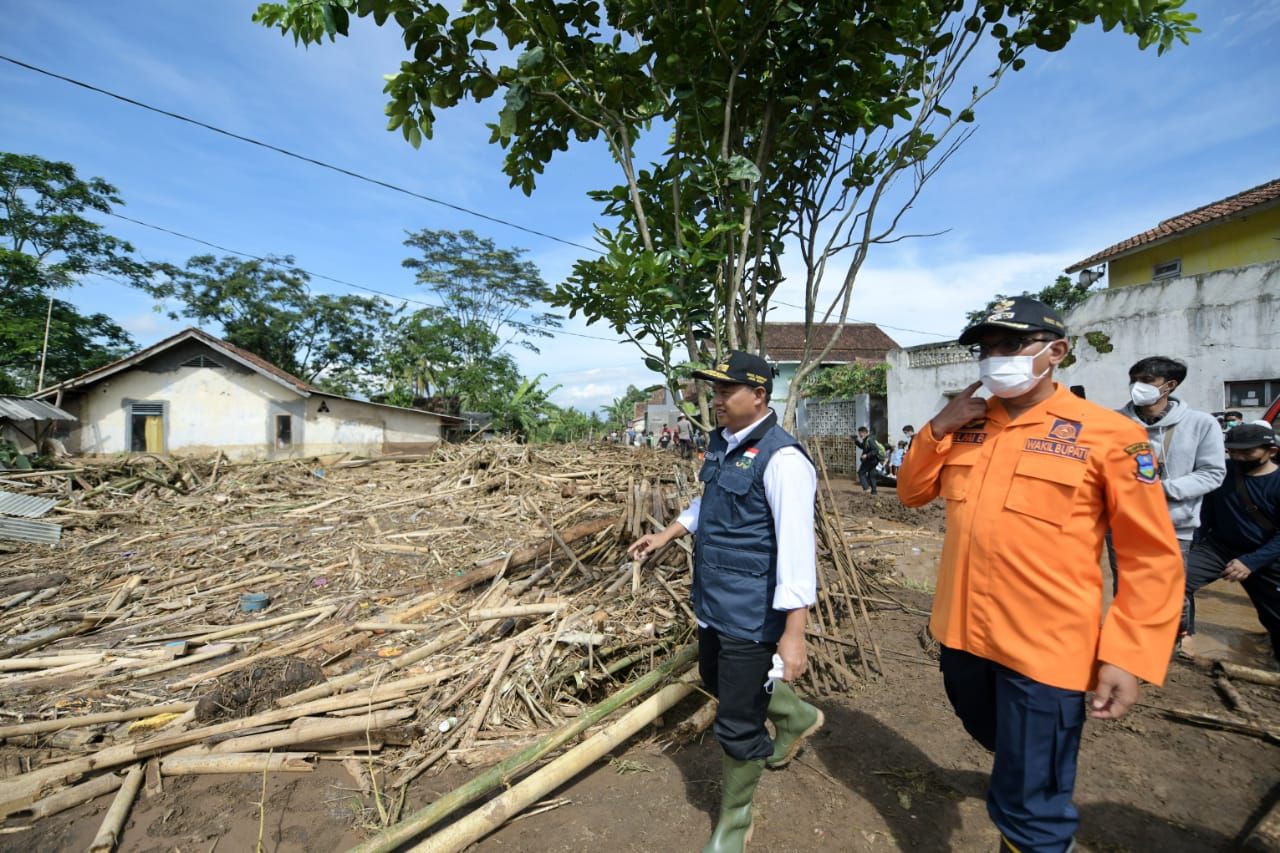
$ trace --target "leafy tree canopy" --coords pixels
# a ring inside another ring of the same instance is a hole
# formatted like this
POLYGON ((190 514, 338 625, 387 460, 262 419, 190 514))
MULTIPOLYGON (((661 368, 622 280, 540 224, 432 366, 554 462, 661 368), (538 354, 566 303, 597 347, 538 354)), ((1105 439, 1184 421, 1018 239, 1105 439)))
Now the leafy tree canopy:
POLYGON ((221 324, 226 339, 306 381, 336 393, 372 390, 379 382, 382 334, 397 312, 382 298, 350 295, 315 294, 310 291, 308 273, 294 266, 292 256, 269 256, 261 260, 203 255, 190 258, 183 269, 168 264, 158 269, 163 275, 143 288, 159 299, 176 301, 181 307, 169 313, 170 318, 187 317, 199 323, 221 324))
POLYGON ((48 317, 49 339, 43 382, 46 386, 78 375, 121 357, 134 345, 128 333, 106 314, 83 315, 73 304, 50 294, 75 286, 84 275, 99 274, 118 277, 133 285, 145 281, 149 267, 133 258, 133 246, 113 236, 85 214, 108 213, 122 202, 115 187, 100 178, 79 179, 72 164, 47 160, 38 156, 0 152, 0 393, 25 394, 37 390, 45 328, 48 317))
POLYGON ((821 369, 814 372, 806 383, 802 392, 805 397, 820 399, 848 399, 862 393, 882 396, 887 394, 887 373, 889 365, 883 362, 868 364, 855 362, 821 369))
MULTIPOLYGON (((1036 292, 1026 291, 1018 295, 1033 298, 1064 314, 1085 301, 1096 289, 1093 282, 1074 280, 1065 275, 1059 275, 1053 283, 1036 292)), ((996 304, 1012 297, 1005 294, 996 294, 984 307, 967 312, 967 323, 973 323, 990 313, 996 304)))
MULTIPOLYGON (((846 322, 855 281, 871 246, 905 238, 897 227, 929 179, 966 139, 978 104, 1036 51, 1060 51, 1083 23, 1123 30, 1162 52, 1196 31, 1180 0, 904 0, 801 3, 778 0, 684 0, 659 4, 628 0, 467 0, 459 10, 417 0, 292 0, 260 4, 254 17, 308 45, 347 34, 352 15, 398 28, 411 56, 386 80, 388 127, 416 146, 432 134, 438 113, 468 100, 500 99, 490 139, 507 150, 503 168, 515 186, 530 194, 547 163, 574 144, 605 144, 619 168, 620 183, 594 193, 611 224, 597 232, 603 256, 583 260, 556 292, 556 302, 631 339, 674 392, 689 369, 732 347, 759 350, 771 301, 780 281, 783 248, 798 252, 803 263, 805 322, 846 322), (637 141, 656 131, 667 143, 654 163, 639 162, 637 141)), ((787 422, 804 379, 822 361, 830 345, 806 345, 788 403, 787 422)))

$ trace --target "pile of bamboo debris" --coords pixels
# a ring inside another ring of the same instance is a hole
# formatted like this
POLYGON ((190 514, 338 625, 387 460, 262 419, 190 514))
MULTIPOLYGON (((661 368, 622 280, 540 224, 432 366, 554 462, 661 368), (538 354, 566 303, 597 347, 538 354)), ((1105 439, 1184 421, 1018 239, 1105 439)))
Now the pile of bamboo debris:
MULTIPOLYGON (((142 781, 155 788, 164 775, 236 772, 307 772, 320 760, 340 761, 375 798, 385 831, 367 849, 389 849, 540 761, 628 702, 647 696, 648 720, 636 709, 601 732, 618 742, 695 689, 680 675, 696 657, 688 592, 692 555, 687 539, 673 543, 642 566, 631 563, 624 550, 638 535, 664 527, 693 497, 695 469, 665 453, 646 450, 485 444, 446 447, 428 457, 336 462, 294 461, 248 464, 141 457, 61 471, 0 476, 5 488, 61 498, 55 512, 69 532, 58 547, 21 544, 0 552, 0 735, 6 744, 0 815, 31 821, 120 789, 99 840, 109 848, 142 781), (424 771, 449 764, 490 769, 468 788, 397 824, 405 787, 424 771), (266 594, 271 604, 263 612, 242 612, 242 593, 266 594), (292 661, 308 681, 278 679, 292 661)), ((816 693, 841 691, 882 671, 866 601, 888 604, 890 597, 853 564, 828 485, 820 487, 820 601, 811 621, 811 668, 801 688, 816 693)))

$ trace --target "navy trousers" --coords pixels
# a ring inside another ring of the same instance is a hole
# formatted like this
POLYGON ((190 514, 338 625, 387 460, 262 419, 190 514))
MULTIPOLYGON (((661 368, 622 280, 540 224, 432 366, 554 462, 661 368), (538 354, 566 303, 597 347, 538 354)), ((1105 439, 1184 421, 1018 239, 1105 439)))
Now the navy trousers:
POLYGON ((755 642, 727 636, 712 629, 699 627, 699 668, 705 688, 719 699, 713 730, 715 737, 729 756, 740 761, 767 759, 772 755, 773 744, 765 725, 770 696, 764 688, 777 644, 755 642))
POLYGON ((1084 693, 1044 685, 996 663, 962 651, 942 647, 941 666, 947 696, 967 732, 995 755, 988 796, 988 813, 1006 840, 1017 850, 1026 853, 1061 853, 1070 849, 1080 817, 1071 800, 1076 775, 1077 757, 1085 716, 1084 693))
MULTIPOLYGON (((1205 586, 1220 578, 1226 564, 1234 558, 1225 548, 1211 538, 1205 537, 1193 548, 1187 563, 1186 586, 1181 632, 1195 634, 1195 593, 1205 586)), ((1280 563, 1255 571, 1241 583, 1254 606, 1262 625, 1268 632, 1276 660, 1280 663, 1280 563)))

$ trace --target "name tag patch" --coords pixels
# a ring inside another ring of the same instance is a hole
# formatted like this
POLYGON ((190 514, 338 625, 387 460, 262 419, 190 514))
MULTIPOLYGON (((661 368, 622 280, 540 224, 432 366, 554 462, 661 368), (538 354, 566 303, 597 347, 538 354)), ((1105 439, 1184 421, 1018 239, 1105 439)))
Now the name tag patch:
POLYGON ((1076 444, 1044 438, 1027 438, 1024 449, 1027 451, 1067 458, 1082 462, 1086 462, 1092 448, 1080 446, 1076 444))
POLYGON ((984 443, 987 436, 987 432, 969 431, 957 431, 953 436, 953 442, 957 443, 980 444, 984 443))

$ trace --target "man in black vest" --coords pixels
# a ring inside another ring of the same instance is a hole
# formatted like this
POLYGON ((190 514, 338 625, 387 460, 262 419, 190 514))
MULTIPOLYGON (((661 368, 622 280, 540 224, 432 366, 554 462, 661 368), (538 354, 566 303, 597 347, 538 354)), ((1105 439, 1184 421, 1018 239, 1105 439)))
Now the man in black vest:
POLYGON ((694 609, 699 626, 699 668, 705 687, 719 699, 714 732, 724 751, 722 798, 718 823, 703 853, 741 851, 750 836, 752 796, 764 767, 779 768, 788 764, 804 739, 824 723, 821 711, 798 698, 789 685, 806 670, 805 612, 816 600, 814 524, 815 469, 796 439, 780 428, 769 406, 773 370, 763 358, 735 350, 713 368, 693 373, 714 383, 713 406, 722 429, 712 432, 700 475, 704 494, 663 531, 641 537, 628 550, 639 560, 681 535, 695 534, 694 609), (774 723, 776 735, 771 741, 765 725, 766 718, 774 723))

